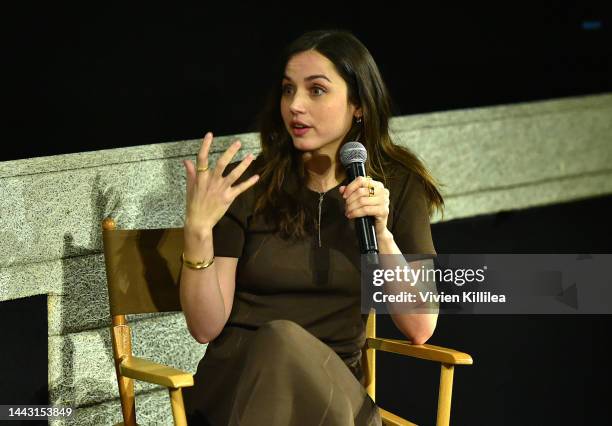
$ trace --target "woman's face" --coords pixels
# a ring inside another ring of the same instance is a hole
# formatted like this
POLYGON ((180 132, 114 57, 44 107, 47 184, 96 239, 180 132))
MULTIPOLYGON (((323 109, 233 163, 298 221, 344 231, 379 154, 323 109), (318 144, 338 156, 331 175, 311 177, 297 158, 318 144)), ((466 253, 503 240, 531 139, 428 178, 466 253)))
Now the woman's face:
POLYGON ((285 75, 282 82, 281 111, 282 117, 287 130, 292 138, 295 148, 301 151, 312 151, 335 158, 338 149, 343 139, 350 129, 354 117, 361 114, 360 110, 348 101, 348 88, 342 77, 336 72, 335 67, 331 61, 321 54, 313 50, 309 50, 294 55, 288 62, 285 69, 285 75))

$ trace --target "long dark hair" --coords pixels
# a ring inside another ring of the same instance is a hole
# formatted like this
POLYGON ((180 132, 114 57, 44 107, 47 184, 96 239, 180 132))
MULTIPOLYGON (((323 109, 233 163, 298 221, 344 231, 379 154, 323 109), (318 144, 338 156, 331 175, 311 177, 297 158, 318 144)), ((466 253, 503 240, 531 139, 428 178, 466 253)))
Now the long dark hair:
POLYGON ((287 188, 287 181, 293 179, 301 187, 305 187, 305 177, 300 153, 294 146, 282 119, 280 108, 281 84, 286 65, 293 56, 304 51, 314 50, 330 60, 348 86, 348 100, 353 104, 362 108, 362 123, 354 122, 342 143, 358 139, 366 147, 368 154, 366 165, 367 174, 387 185, 387 176, 384 172, 394 169, 388 166, 400 164, 417 175, 423 183, 428 200, 430 214, 436 209, 442 210, 444 203, 435 180, 417 156, 408 149, 394 144, 389 134, 388 122, 391 115, 391 100, 376 63, 367 48, 350 32, 338 30, 323 30, 305 33, 289 45, 283 53, 277 70, 276 81, 259 118, 259 127, 262 149, 262 165, 259 171, 261 185, 265 189, 256 202, 256 212, 262 212, 268 221, 278 224, 281 235, 288 238, 303 238, 310 227, 308 212, 297 193, 287 188))

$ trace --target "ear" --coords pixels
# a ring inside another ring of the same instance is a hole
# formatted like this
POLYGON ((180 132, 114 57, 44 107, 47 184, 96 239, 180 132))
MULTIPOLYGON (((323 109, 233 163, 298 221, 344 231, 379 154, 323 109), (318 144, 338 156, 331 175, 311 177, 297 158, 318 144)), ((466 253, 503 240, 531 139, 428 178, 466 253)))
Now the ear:
POLYGON ((354 112, 354 117, 357 118, 362 118, 363 116, 362 108, 361 107, 357 107, 354 112))

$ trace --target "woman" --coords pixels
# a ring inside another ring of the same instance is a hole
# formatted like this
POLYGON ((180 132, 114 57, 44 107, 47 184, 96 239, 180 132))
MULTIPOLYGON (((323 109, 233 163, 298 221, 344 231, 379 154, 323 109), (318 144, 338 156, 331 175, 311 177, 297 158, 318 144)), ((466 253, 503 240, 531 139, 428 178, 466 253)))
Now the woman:
MULTIPOLYGON (((186 403, 194 423, 218 425, 372 425, 381 423, 377 407, 364 390, 361 360, 366 315, 360 313, 360 257, 353 218, 373 215, 380 253, 434 253, 428 217, 434 207, 442 207, 442 199, 430 175, 412 152, 392 144, 388 131, 390 110, 388 94, 376 65, 367 49, 350 33, 339 31, 318 31, 305 34, 288 46, 278 77, 278 84, 261 116, 260 130, 262 151, 257 160, 250 154, 240 162, 229 164, 241 145, 236 141, 219 159, 214 170, 208 168, 208 153, 214 137, 208 132, 197 157, 197 166, 186 160, 187 184, 187 207, 185 223, 184 264, 181 280, 181 301, 189 330, 200 343, 210 343, 196 373, 196 385, 186 393, 186 403), (337 156, 341 146, 349 140, 360 140, 369 152, 366 169, 372 179, 359 178, 349 182, 337 156)), ((415 343, 423 343, 434 333, 436 314, 397 314, 392 317, 399 330, 415 343)))

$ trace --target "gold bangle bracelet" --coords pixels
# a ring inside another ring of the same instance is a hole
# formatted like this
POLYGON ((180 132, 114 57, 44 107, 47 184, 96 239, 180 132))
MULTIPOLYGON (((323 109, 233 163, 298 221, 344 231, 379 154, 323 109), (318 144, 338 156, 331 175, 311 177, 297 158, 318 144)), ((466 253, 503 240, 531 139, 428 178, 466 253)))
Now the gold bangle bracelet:
POLYGON ((206 261, 194 262, 185 259, 184 253, 182 253, 181 258, 183 265, 191 269, 198 270, 205 269, 212 265, 214 262, 215 257, 213 256, 210 260, 206 261))

